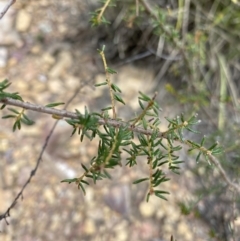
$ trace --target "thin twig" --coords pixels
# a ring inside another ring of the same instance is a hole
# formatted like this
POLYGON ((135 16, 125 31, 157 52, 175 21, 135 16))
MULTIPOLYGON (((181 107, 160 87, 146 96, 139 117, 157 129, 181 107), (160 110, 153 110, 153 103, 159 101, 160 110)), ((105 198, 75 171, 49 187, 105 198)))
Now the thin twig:
POLYGON ((4 18, 3 17, 9 9, 11 6, 12 5, 17 1, 15 0, 9 0, 8 2, 0 13, 0 19, 4 18))
POLYGON ((136 0, 136 15, 138 18, 139 14, 139 0, 136 0))
MULTIPOLYGON (((9 98, 3 98, 5 99, 0 99, 0 103, 21 107, 25 109, 28 109, 39 112, 55 115, 65 118, 69 118, 78 119, 82 117, 78 114, 64 110, 60 110, 46 107, 16 100, 9 98)), ((146 130, 143 128, 138 127, 130 125, 130 124, 122 121, 111 119, 105 119, 99 118, 98 121, 99 124, 102 125, 108 124, 114 127, 119 128, 120 126, 125 127, 134 132, 146 135, 152 135, 153 131, 151 130, 146 130)), ((236 190, 239 194, 240 192, 240 186, 230 180, 230 179, 220 163, 220 161, 210 153, 208 153, 208 157, 211 162, 212 163, 217 167, 221 174, 223 178, 229 186, 236 190)), ((159 132, 157 137, 162 138, 167 138, 166 134, 168 133, 166 132, 159 132)), ((183 142, 188 145, 190 145, 188 141, 183 142)), ((0 215, 0 219, 1 221, 1 217, 0 215)))
POLYGON ((3 218, 7 224, 8 226, 7 218, 10 217, 10 210, 14 208, 17 202, 20 197, 23 197, 23 192, 27 186, 31 181, 31 180, 36 173, 40 164, 41 159, 42 161, 42 156, 48 144, 49 140, 53 133, 55 129, 58 122, 59 121, 56 121, 50 131, 46 139, 41 151, 37 160, 34 169, 30 172, 30 176, 29 177, 25 183, 22 187, 20 191, 17 195, 12 203, 4 213, 0 215, 0 222, 3 218))
POLYGON ((102 22, 101 21, 101 17, 102 18, 104 12, 109 4, 111 0, 107 0, 104 5, 103 7, 102 7, 97 19, 98 23, 102 22))
MULTIPOLYGON (((21 101, 9 98, 3 98, 5 99, 0 99, 0 103, 4 103, 3 104, 15 106, 34 111, 48 114, 64 118, 67 118, 78 119, 82 117, 79 114, 71 112, 65 110, 61 110, 53 108, 51 108, 26 102, 21 101)), ((107 119, 99 118, 97 122, 101 125, 108 124, 114 127, 118 127, 122 126, 125 127, 129 126, 129 130, 143 134, 147 135, 151 135, 153 131, 149 130, 146 130, 143 128, 132 126, 129 124, 125 122, 113 119, 107 119)), ((158 137, 163 137, 160 132, 159 133, 158 137)))
POLYGON ((210 160, 218 169, 223 178, 229 186, 236 190, 239 194, 240 192, 240 186, 235 183, 233 183, 227 175, 225 171, 217 158, 212 155, 208 155, 208 156, 210 160))
POLYGON ((112 85, 110 75, 109 73, 107 64, 105 56, 103 49, 100 53, 100 55, 101 55, 104 66, 106 78, 106 82, 107 82, 110 94, 112 108, 113 114, 113 119, 116 119, 117 116, 116 115, 115 102, 113 92, 111 85, 112 85))

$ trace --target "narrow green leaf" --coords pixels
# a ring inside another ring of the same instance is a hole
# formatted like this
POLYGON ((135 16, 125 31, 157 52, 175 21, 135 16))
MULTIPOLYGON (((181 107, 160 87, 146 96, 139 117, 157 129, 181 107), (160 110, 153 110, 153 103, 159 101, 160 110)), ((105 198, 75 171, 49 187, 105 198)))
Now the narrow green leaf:
POLYGON ((155 193, 155 197, 156 196, 167 201, 169 200, 166 198, 166 197, 159 193, 155 193))
POLYGON ((9 108, 7 109, 16 114, 18 114, 20 113, 16 110, 12 108, 9 108))
POLYGON ((107 107, 102 109, 101 110, 101 111, 105 111, 110 110, 113 108, 111 107, 107 107))
POLYGON ((159 179, 154 182, 153 187, 157 187, 162 183, 170 180, 170 178, 163 177, 159 179))
POLYGON ((153 175, 151 175, 155 178, 153 179, 157 179, 162 175, 162 171, 158 169, 157 169, 153 175))
POLYGON ((161 152, 161 150, 159 148, 157 149, 153 152, 153 156, 155 157, 159 155, 161 152))
POLYGON ((20 131, 21 127, 21 121, 19 120, 15 123, 17 123, 17 127, 20 131))
POLYGON ((2 119, 15 118, 18 116, 12 115, 5 115, 7 116, 3 116, 2 119))
POLYGON ((146 116, 152 117, 150 116, 154 117, 158 117, 158 114, 156 114, 150 111, 147 111, 146 114, 146 116))
POLYGON ((93 179, 93 175, 87 174, 86 177, 93 179))
POLYGON ((103 82, 101 83, 93 85, 96 87, 100 86, 107 85, 107 82, 103 82))
POLYGON ((129 146, 131 143, 131 141, 124 141, 126 142, 122 142, 121 145, 122 146, 129 146))
POLYGON ((86 120, 86 124, 90 118, 90 116, 87 108, 85 105, 84 110, 84 116, 86 120))
POLYGON ((82 115, 80 111, 76 109, 75 110, 76 114, 78 114, 81 118, 82 115))
POLYGON ((78 121, 77 120, 69 119, 65 119, 65 120, 69 125, 74 126, 78 121))
POLYGON ((143 117, 142 122, 144 129, 147 130, 148 126, 146 119, 143 117))
POLYGON ((112 179, 111 175, 104 169, 103 171, 105 175, 108 179, 112 179))
POLYGON ((113 69, 109 67, 107 67, 106 71, 111 74, 118 74, 116 73, 118 72, 113 69))
POLYGON ((87 181, 83 180, 81 180, 81 182, 87 185, 89 185, 89 183, 87 181))
POLYGON ((195 124, 199 121, 196 120, 197 114, 196 114, 192 116, 187 122, 191 124, 195 124))
POLYGON ((122 92, 118 86, 112 83, 111 86, 112 89, 116 92, 122 93, 120 92, 122 92))
POLYGON ((159 144, 166 150, 168 150, 168 149, 162 142, 162 140, 159 144))
POLYGON ((74 128, 71 134, 72 137, 75 133, 77 129, 75 128, 74 128))
POLYGON ((19 93, 14 93, 0 92, 0 99, 9 98, 15 99, 18 100, 23 101, 23 99, 21 98, 22 97, 17 94, 19 93))
POLYGON ((155 107, 153 107, 153 110, 156 116, 160 115, 159 114, 159 109, 155 107))
POLYGON ((142 135, 138 135, 138 138, 142 146, 148 146, 148 144, 147 140, 145 136, 141 134, 142 135))
POLYGON ((24 124, 29 125, 35 124, 33 123, 35 122, 31 120, 26 116, 27 115, 23 113, 22 116, 23 118, 20 120, 24 122, 24 124))
POLYGON ((57 102, 53 103, 50 103, 44 106, 47 107, 54 107, 65 104, 64 102, 57 102))
POLYGON ((15 122, 13 126, 13 131, 14 133, 17 127, 17 122, 15 122))
POLYGON ((176 120, 172 119, 174 120, 169 119, 171 118, 165 117, 166 120, 172 124, 174 125, 172 126, 176 126, 177 124, 176 120))
POLYGON ((143 108, 143 111, 145 107, 144 106, 142 102, 140 101, 142 100, 138 100, 139 104, 142 110, 143 108))
POLYGON ((196 158, 196 162, 198 163, 202 153, 200 152, 199 152, 196 158))
POLYGON ((178 151, 182 149, 183 148, 179 145, 180 146, 172 147, 171 146, 171 150, 174 151, 178 151))
POLYGON ((152 100, 151 99, 151 98, 144 94, 140 91, 139 92, 140 95, 139 98, 140 99, 147 102, 152 100))
POLYGON ((81 164, 82 168, 86 171, 84 172, 88 172, 88 168, 83 164, 81 164))
POLYGON ((79 181, 78 188, 80 187, 82 190, 85 197, 86 193, 86 192, 84 187, 82 183, 80 182, 79 181))
POLYGON ((6 107, 6 104, 3 104, 0 109, 2 110, 3 109, 6 107))
POLYGON ((142 182, 145 181, 149 180, 149 178, 141 178, 143 179, 139 179, 133 182, 133 184, 137 184, 142 182))
POLYGON ((146 198, 146 202, 148 202, 151 194, 149 193, 148 193, 146 198))
POLYGON ((6 79, 1 82, 0 83, 0 91, 2 91, 10 86, 12 84, 6 79))
POLYGON ((182 122, 183 124, 185 120, 184 117, 183 113, 181 113, 180 118, 182 122))
POLYGON ((212 150, 212 154, 215 155, 217 155, 222 154, 223 150, 220 146, 219 148, 215 148, 212 150))
POLYGON ((201 141, 201 144, 199 145, 203 146, 205 142, 205 136, 204 136, 201 141))
POLYGON ((219 144, 217 142, 215 143, 210 147, 207 149, 211 151, 212 150, 219 144))
POLYGON ((114 95, 114 99, 120 102, 125 105, 125 103, 120 95, 115 93, 114 95))
POLYGON ((169 169, 172 170, 179 170, 180 168, 180 167, 172 165, 170 165, 169 169))
POLYGON ((156 196, 163 199, 167 201, 167 198, 164 196, 162 195, 165 194, 163 195, 169 194, 171 193, 159 190, 155 190, 157 191, 154 191, 155 196, 156 196))
POLYGON ((195 149, 194 147, 199 148, 201 147, 199 144, 189 140, 186 141, 189 142, 193 147, 195 149))
POLYGON ((154 126, 159 126, 161 123, 159 119, 157 117, 153 123, 154 126))
POLYGON ((76 182, 77 178, 72 178, 74 179, 65 179, 60 182, 68 182, 69 184, 73 182, 76 182))
POLYGON ((193 129, 186 126, 185 128, 189 131, 193 133, 200 134, 198 133, 202 133, 201 132, 194 130, 193 129))

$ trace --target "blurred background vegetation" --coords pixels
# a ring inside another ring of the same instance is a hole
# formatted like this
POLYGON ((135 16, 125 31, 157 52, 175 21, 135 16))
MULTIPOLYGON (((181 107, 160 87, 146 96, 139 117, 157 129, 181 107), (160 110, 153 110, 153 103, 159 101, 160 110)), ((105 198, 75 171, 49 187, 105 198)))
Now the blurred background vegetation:
MULTIPOLYGON (((103 44, 107 45, 106 55, 108 60, 117 66, 130 63, 139 67, 152 69, 156 75, 152 80, 155 90, 161 93, 163 86, 170 95, 171 102, 180 107, 178 114, 182 112, 199 113, 202 122, 199 128, 202 133, 206 135, 209 141, 218 141, 226 150, 220 158, 222 164, 233 180, 237 180, 239 176, 240 164, 240 96, 240 31, 240 5, 239 1, 219 0, 210 1, 200 0, 181 0, 175 1, 151 0, 137 0, 135 1, 112 1, 104 14, 101 23, 96 21, 97 14, 93 15, 92 21, 93 25, 99 25, 93 35, 98 38, 97 47, 103 44)), ((227 186, 211 166, 201 162, 196 167, 188 160, 185 165, 193 171, 195 180, 194 192, 197 200, 193 203, 181 203, 180 206, 185 214, 193 212, 207 222, 210 227, 210 236, 218 237, 222 240, 229 240, 236 235, 234 226, 239 210, 239 196, 227 190, 227 186)))
MULTIPOLYGON (((157 91, 161 107, 170 108, 170 115, 175 116, 183 113, 187 115, 198 113, 201 122, 198 129, 207 138, 209 143, 218 142, 222 145, 225 151, 219 158, 224 168, 233 181, 238 181, 240 172, 240 49, 240 3, 236 0, 214 0, 210 1, 202 0, 120 0, 112 0, 100 19, 96 19, 107 1, 92 1, 73 0, 69 1, 49 1, 49 5, 38 5, 42 13, 37 12, 32 22, 33 27, 38 18, 48 19, 47 10, 53 8, 63 14, 67 29, 62 36, 59 32, 53 36, 48 35, 46 24, 39 29, 31 29, 34 37, 34 41, 44 46, 50 42, 59 41, 70 44, 73 51, 73 55, 78 56, 77 49, 88 43, 86 50, 96 56, 96 50, 106 45, 105 55, 110 66, 117 70, 126 65, 131 65, 141 69, 148 69, 154 74, 146 80, 147 85, 151 85, 152 91, 157 91)), ((183 153, 181 157, 185 162, 182 167, 182 176, 187 169, 191 171, 191 181, 186 175, 183 183, 194 194, 191 200, 184 199, 177 204, 183 215, 193 216, 207 224, 209 240, 237 240, 240 235, 239 210, 240 211, 239 194, 230 190, 216 169, 201 159, 199 163, 195 163, 195 153, 188 155, 183 153)), ((28 1, 19 1, 19 9, 28 7, 28 1)), ((93 57, 92 62, 101 68, 99 60, 93 57)), ((201 137, 191 136, 185 138, 199 141, 201 137)), ((80 71, 75 63, 72 70, 76 73, 80 71)), ((58 47, 55 48, 54 55, 58 55, 58 47)), ((60 19, 61 15, 55 18, 60 19)), ((36 6, 40 1, 36 1, 36 6)), ((80 64, 84 64, 85 59, 80 64)))

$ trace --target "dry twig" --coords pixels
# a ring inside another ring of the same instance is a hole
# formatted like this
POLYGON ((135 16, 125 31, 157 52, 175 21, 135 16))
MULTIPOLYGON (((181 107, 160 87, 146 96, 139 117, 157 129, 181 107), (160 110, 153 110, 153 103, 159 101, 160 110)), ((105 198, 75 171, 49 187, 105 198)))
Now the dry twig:
POLYGON ((8 2, 0 13, 0 19, 4 18, 3 17, 9 9, 16 1, 17 0, 9 0, 8 2))

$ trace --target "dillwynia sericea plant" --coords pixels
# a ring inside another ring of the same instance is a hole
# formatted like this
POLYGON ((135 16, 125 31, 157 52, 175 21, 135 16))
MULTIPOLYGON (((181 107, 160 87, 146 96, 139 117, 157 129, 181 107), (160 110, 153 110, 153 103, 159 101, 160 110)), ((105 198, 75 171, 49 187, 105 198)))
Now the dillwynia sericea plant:
POLYGON ((117 115, 116 108, 117 103, 125 105, 125 103, 121 96, 121 91, 119 87, 111 82, 111 75, 118 73, 108 66, 105 58, 104 47, 98 51, 103 61, 106 77, 106 81, 94 85, 99 88, 106 86, 109 90, 111 100, 111 104, 103 109, 98 113, 90 113, 86 107, 83 114, 78 109, 74 113, 58 110, 53 107, 64 104, 61 102, 55 103, 51 103, 45 106, 37 106, 24 102, 21 96, 17 93, 8 93, 6 90, 10 84, 6 79, 0 83, 0 102, 3 103, 1 110, 8 105, 13 105, 22 107, 21 111, 9 107, 10 114, 1 117, 5 119, 10 118, 14 120, 13 131, 20 130, 22 123, 32 125, 33 121, 29 119, 25 113, 26 109, 30 109, 47 113, 52 115, 55 119, 64 119, 68 124, 72 126, 72 135, 76 134, 79 135, 81 143, 86 138, 91 140, 95 138, 99 139, 97 154, 90 160, 88 165, 81 164, 83 169, 82 174, 78 177, 63 180, 60 182, 75 183, 80 190, 85 194, 87 185, 89 185, 91 179, 95 183, 106 178, 111 178, 108 170, 123 165, 122 161, 122 153, 126 152, 128 156, 124 165, 132 167, 138 164, 139 157, 145 160, 148 166, 148 175, 139 179, 134 181, 133 184, 137 184, 144 182, 148 182, 148 191, 146 197, 147 202, 152 195, 167 200, 168 191, 161 190, 161 184, 170 180, 162 170, 166 167, 174 173, 179 174, 181 161, 177 153, 182 148, 182 144, 189 146, 189 151, 196 151, 196 161, 198 162, 203 155, 208 162, 216 165, 221 168, 213 155, 220 154, 222 150, 216 142, 209 148, 204 147, 205 138, 203 138, 200 144, 194 142, 190 140, 185 140, 183 136, 183 131, 197 132, 192 127, 198 123, 197 114, 187 119, 182 115, 173 119, 167 118, 168 123, 168 130, 164 132, 160 132, 159 127, 160 122, 159 115, 160 108, 158 104, 155 100, 156 94, 150 97, 139 91, 138 102, 141 110, 139 114, 128 121, 124 121, 117 115))

